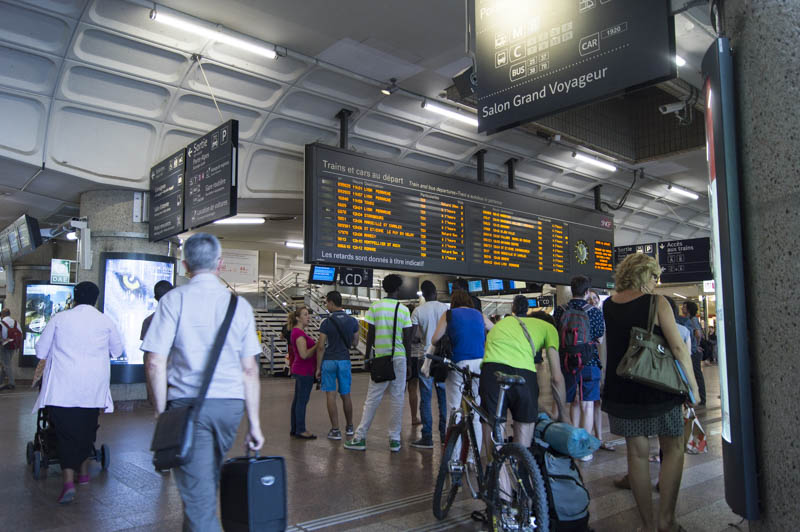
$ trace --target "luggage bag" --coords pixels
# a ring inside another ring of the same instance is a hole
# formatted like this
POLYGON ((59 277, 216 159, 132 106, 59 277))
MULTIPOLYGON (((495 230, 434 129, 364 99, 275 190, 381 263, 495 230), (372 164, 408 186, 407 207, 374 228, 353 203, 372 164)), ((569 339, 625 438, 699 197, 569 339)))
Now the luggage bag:
POLYGON ((282 457, 256 455, 234 458, 226 461, 221 468, 220 493, 222 527, 227 532, 268 532, 285 530, 287 523, 287 495, 285 465, 282 457))

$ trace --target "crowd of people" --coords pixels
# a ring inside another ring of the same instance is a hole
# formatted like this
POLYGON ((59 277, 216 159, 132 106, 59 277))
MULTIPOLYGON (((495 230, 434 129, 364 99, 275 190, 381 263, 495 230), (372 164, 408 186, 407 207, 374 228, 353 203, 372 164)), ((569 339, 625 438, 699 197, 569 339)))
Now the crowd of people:
MULTIPOLYGON (((480 375, 472 390, 490 416, 496 411, 499 391, 494 372, 524 376, 526 384, 510 388, 506 397, 514 441, 530 446, 540 410, 603 438, 602 411, 608 415, 610 432, 626 438, 628 475, 614 484, 633 491, 645 529, 676 530, 675 509, 683 466, 683 396, 667 393, 620 378, 615 371, 627 349, 631 327, 647 327, 648 308, 655 299, 655 332, 663 336, 688 376, 689 386, 700 405, 706 403, 700 368, 703 352, 696 304, 683 304, 680 314, 670 298, 652 295, 661 271, 654 259, 638 253, 627 258, 616 268, 616 292, 602 304, 587 277, 577 276, 571 282, 572 297, 552 314, 531 311, 525 296, 514 297, 510 315, 491 321, 458 279, 448 305, 440 301, 435 284, 427 280, 420 285, 424 302, 411 310, 398 299, 402 278, 391 273, 381 281, 385 297, 372 303, 365 315, 367 359, 373 368, 357 426, 351 397, 352 375, 350 352, 359 342, 359 322, 343 310, 342 294, 333 290, 326 295, 327 317, 322 321, 316 341, 309 333, 310 310, 302 306, 289 313, 286 330, 294 394, 290 410, 290 436, 304 441, 318 438, 308 427, 306 413, 315 381, 325 395, 330 426, 326 438, 343 441, 346 450, 366 451, 370 427, 385 396, 389 399, 388 447, 391 452, 401 451, 406 389, 412 409, 413 436, 410 447, 434 449, 434 391, 438 409, 438 442, 443 444, 449 417, 460 406, 462 389, 461 375, 451 370, 443 383, 428 374, 423 353, 431 353, 446 336, 454 364, 480 375), (649 469, 649 439, 658 436, 662 454, 660 477, 661 502, 657 517, 653 514, 649 469), (553 404, 541 404, 540 389, 551 389, 553 404), (344 426, 340 425, 339 401, 344 415, 344 426)), ((76 486, 90 481, 87 465, 95 439, 99 411, 112 412, 108 360, 122 351, 122 342, 113 321, 94 308, 99 293, 96 284, 83 282, 75 287, 75 307, 54 316, 36 345, 36 355, 45 362, 41 390, 34 410, 47 407, 54 425, 63 472, 63 488, 58 502, 68 503, 76 497, 76 486)), ((221 247, 215 236, 199 233, 184 242, 184 264, 192 280, 176 289, 167 283, 156 287, 157 309, 143 324, 142 333, 149 396, 157 416, 168 409, 190 404, 199 393, 210 347, 229 306, 230 293, 217 279, 221 264, 221 247)), ((258 356, 261 352, 251 305, 239 296, 203 406, 197 419, 192 457, 173 471, 183 501, 186 530, 220 530, 216 514, 220 464, 232 445, 242 418, 247 420, 246 447, 258 451, 264 442, 259 413, 260 389, 258 356)), ((491 444, 490 431, 476 418, 475 432, 484 447, 491 444)), ((16 325, 3 310, 3 329, 16 325)))

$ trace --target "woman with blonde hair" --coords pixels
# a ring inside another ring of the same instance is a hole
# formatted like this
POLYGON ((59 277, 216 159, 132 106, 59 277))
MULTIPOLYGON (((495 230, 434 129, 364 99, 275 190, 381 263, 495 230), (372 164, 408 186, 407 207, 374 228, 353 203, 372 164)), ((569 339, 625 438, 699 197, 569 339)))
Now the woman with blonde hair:
POLYGON ((627 446, 628 478, 646 531, 671 532, 684 530, 676 521, 675 510, 683 470, 684 450, 682 404, 686 401, 685 397, 617 377, 616 370, 627 349, 632 326, 647 329, 651 298, 656 298, 655 333, 664 337, 688 378, 690 390, 697 397, 697 385, 691 370, 691 359, 678 331, 672 310, 664 297, 652 294, 661 273, 661 268, 653 258, 643 254, 631 254, 617 266, 615 277, 616 293, 605 301, 603 308, 606 327, 607 365, 602 408, 608 415, 611 432, 625 437, 627 446), (660 477, 660 500, 658 516, 654 518, 649 467, 649 436, 658 436, 663 455, 660 477))

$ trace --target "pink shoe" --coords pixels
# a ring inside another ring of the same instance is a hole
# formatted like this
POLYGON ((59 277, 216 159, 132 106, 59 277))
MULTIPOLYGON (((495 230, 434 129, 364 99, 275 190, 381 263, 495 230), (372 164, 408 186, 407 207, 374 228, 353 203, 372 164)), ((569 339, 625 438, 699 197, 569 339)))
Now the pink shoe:
POLYGON ((86 475, 78 475, 77 479, 78 481, 78 485, 88 485, 90 481, 90 475, 88 474, 86 475))
POLYGON ((62 491, 57 501, 60 504, 66 504, 72 502, 75 497, 76 493, 75 487, 73 483, 65 483, 63 487, 62 491))

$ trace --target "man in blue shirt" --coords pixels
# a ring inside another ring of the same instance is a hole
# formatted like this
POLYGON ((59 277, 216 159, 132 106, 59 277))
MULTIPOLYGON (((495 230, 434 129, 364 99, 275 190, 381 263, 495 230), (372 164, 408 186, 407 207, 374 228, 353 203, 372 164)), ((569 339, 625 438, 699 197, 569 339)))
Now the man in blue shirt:
MULTIPOLYGON (((572 299, 565 305, 555 308, 554 317, 561 337, 565 325, 562 321, 567 310, 587 312, 589 323, 589 332, 590 354, 582 363, 583 367, 578 375, 573 374, 569 369, 564 366, 566 360, 562 360, 562 370, 565 376, 567 403, 571 403, 571 419, 574 426, 583 428, 591 435, 594 423, 594 401, 600 400, 600 393, 602 372, 597 347, 598 343, 605 333, 605 326, 602 311, 589 303, 591 280, 584 276, 575 276, 571 281, 572 299)), ((593 458, 592 454, 580 459, 587 462, 593 458)))
POLYGON ((700 399, 698 406, 705 406, 706 402, 706 394, 704 378, 701 365, 702 357, 702 350, 700 347, 700 341, 702 338, 702 327, 697 316, 699 310, 697 304, 691 301, 687 301, 681 305, 681 315, 676 322, 685 326, 691 332, 691 357, 693 365, 693 371, 697 382, 700 399))
POLYGON ((351 373, 350 348, 356 346, 358 342, 358 324, 357 320, 345 313, 342 308, 342 297, 338 291, 331 291, 326 296, 326 306, 331 315, 321 323, 318 346, 320 351, 324 350, 324 354, 317 356, 317 378, 321 380, 321 388, 326 394, 328 412, 332 427, 328 434, 328 438, 334 440, 341 440, 342 436, 339 428, 338 415, 336 401, 337 381, 339 394, 342 400, 346 423, 346 434, 352 437, 354 433, 353 425, 352 406, 350 391, 352 378, 351 373))

